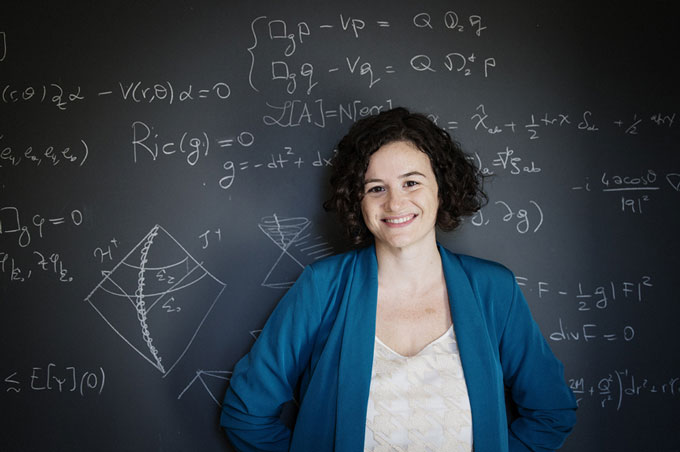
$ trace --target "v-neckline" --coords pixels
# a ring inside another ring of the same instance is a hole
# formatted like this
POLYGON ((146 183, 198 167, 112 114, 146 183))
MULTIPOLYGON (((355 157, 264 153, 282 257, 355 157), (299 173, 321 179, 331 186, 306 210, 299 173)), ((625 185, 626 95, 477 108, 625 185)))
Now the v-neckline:
POLYGON ((427 350, 429 348, 440 341, 449 336, 453 329, 453 324, 451 324, 447 330, 439 337, 427 344, 419 351, 413 355, 403 355, 399 353, 394 350, 380 339, 376 334, 375 336, 375 340, 390 352, 400 358, 404 359, 408 359, 417 357, 427 350))

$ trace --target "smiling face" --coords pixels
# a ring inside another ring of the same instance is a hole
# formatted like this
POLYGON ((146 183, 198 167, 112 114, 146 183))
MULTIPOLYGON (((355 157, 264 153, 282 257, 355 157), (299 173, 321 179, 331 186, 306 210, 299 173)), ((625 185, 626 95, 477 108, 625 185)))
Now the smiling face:
POLYGON ((421 245, 436 245, 435 226, 439 204, 437 182, 428 156, 408 141, 395 141, 382 146, 371 156, 365 176, 364 195, 361 204, 364 222, 375 238, 376 248, 385 247, 396 250, 421 245))

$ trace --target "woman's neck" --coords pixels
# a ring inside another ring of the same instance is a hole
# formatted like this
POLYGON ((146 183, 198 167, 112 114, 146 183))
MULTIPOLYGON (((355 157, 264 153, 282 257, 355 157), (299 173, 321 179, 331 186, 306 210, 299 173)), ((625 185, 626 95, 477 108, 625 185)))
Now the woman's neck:
POLYGON ((380 284, 388 284, 395 288, 401 286, 412 290, 417 290, 417 288, 430 286, 434 282, 441 281, 442 270, 441 257, 435 240, 430 243, 403 249, 397 249, 376 244, 376 254, 378 265, 378 276, 380 284))

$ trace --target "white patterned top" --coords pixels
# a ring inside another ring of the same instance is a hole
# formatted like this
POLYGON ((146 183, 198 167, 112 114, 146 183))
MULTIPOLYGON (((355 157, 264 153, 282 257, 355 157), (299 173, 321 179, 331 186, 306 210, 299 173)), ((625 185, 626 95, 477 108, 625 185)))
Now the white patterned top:
POLYGON ((450 451, 473 451, 471 410, 459 352, 452 325, 445 334, 428 345, 416 355, 409 357, 402 356, 376 338, 366 422, 365 451, 376 452, 416 451, 421 452, 450 451))

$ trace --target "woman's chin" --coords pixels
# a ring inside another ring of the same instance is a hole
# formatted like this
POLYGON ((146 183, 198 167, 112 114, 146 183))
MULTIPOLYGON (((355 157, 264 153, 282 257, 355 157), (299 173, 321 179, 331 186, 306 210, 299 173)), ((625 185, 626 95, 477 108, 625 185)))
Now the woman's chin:
POLYGON ((410 234, 404 234, 391 234, 390 236, 381 238, 375 238, 376 247, 382 248, 386 250, 401 251, 422 246, 436 245, 436 240, 430 240, 429 235, 422 237, 414 237, 410 234))

